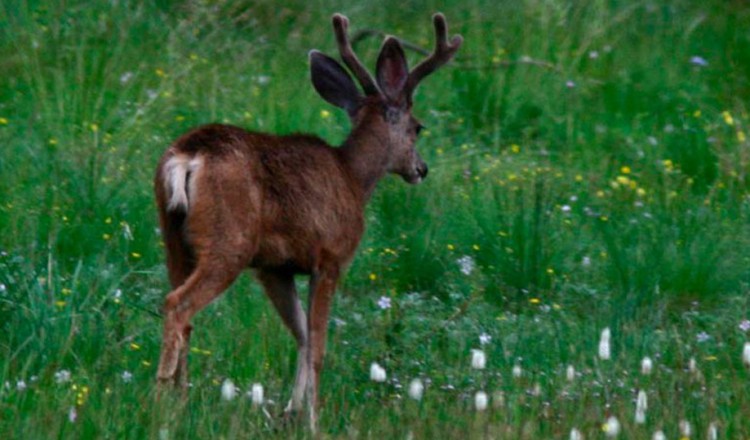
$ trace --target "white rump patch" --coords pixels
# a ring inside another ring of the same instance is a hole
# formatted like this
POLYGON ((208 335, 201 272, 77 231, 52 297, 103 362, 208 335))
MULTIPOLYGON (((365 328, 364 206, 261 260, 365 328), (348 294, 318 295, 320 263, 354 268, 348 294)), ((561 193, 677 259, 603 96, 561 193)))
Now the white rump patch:
POLYGON ((182 210, 187 212, 189 205, 189 197, 194 197, 196 190, 196 173, 202 165, 202 159, 198 157, 192 158, 181 155, 175 155, 166 162, 164 168, 164 180, 168 196, 167 211, 182 210))

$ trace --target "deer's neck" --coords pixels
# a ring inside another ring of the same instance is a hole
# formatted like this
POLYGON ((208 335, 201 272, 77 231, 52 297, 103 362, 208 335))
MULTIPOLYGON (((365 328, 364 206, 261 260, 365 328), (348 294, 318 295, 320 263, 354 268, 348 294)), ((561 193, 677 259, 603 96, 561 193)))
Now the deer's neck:
POLYGON ((389 163, 388 142, 384 132, 366 124, 362 124, 355 128, 339 149, 343 162, 362 189, 366 199, 369 199, 378 181, 384 177, 387 173, 389 163))

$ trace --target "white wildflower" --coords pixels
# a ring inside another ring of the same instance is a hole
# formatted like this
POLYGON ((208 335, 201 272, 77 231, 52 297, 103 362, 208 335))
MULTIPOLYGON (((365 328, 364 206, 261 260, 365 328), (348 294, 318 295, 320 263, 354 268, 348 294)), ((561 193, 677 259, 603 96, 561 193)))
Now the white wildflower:
POLYGON ((537 397, 541 395, 542 391, 542 389, 540 383, 536 382, 533 387, 530 391, 530 394, 533 396, 537 397))
POLYGON ((700 56, 692 56, 690 59, 690 63, 696 66, 701 67, 705 67, 709 65, 708 61, 704 58, 700 56))
POLYGON ((641 364, 641 373, 644 375, 650 375, 653 369, 653 363, 651 359, 647 356, 642 359, 641 364))
POLYGON ((474 397, 474 401, 475 407, 477 411, 483 411, 487 409, 488 403, 488 397, 486 393, 482 391, 480 391, 476 393, 474 397))
POLYGON ((681 434, 682 437, 690 438, 692 433, 692 427, 689 421, 688 421, 684 419, 679 422, 679 430, 681 434))
POLYGON ((468 255, 464 255, 456 261, 460 268, 460 271, 465 275, 471 275, 475 267, 475 262, 472 257, 468 255))
POLYGON ((25 381, 23 380, 18 380, 16 384, 16 390, 20 392, 22 392, 27 389, 27 385, 25 381))
POLYGON ((129 71, 127 71, 120 76, 120 81, 123 85, 129 82, 132 77, 133 77, 133 73, 129 71))
POLYGON ((522 368, 519 364, 515 364, 512 369, 512 376, 515 378, 521 378, 523 374, 523 372, 522 368))
POLYGON ((385 382, 387 377, 385 369, 377 363, 373 362, 370 368, 370 379, 376 382, 385 382))
POLYGON ((644 424, 646 421, 646 411, 648 407, 647 395, 644 390, 640 390, 637 395, 635 417, 635 424, 644 424))
POLYGON ((386 296, 381 296, 378 301, 377 305, 380 309, 385 310, 391 308, 391 298, 386 296))
POLYGON ((606 421, 603 427, 603 430, 608 438, 615 438, 619 435, 621 428, 619 421, 616 417, 610 416, 606 421))
POLYGON ((56 372, 55 371, 54 378, 56 383, 59 384, 63 384, 69 382, 71 378, 71 374, 70 371, 66 370, 61 370, 56 372))
POLYGON ((254 77, 255 80, 258 84, 263 86, 269 84, 272 78, 268 75, 258 75, 254 77))
POLYGON ((263 386, 259 383, 254 383, 251 387, 250 393, 250 398, 253 405, 256 406, 262 405, 264 401, 264 391, 263 386))
POLYGON ((78 415, 75 406, 73 406, 69 408, 68 415, 68 419, 70 423, 74 423, 77 419, 78 415))
POLYGON ((576 377, 576 373, 575 369, 573 365, 568 365, 566 371, 566 378, 569 382, 573 382, 574 381, 576 377))
POLYGON ((566 204, 566 205, 561 206, 561 208, 560 208, 563 213, 567 213, 566 214, 571 212, 571 206, 566 204))
POLYGON ((611 351, 610 344, 611 332, 608 327, 601 332, 601 336, 599 344, 598 353, 600 359, 605 360, 609 360, 611 357, 611 351))
POLYGON ((479 335, 479 339, 480 345, 485 345, 490 343, 492 338, 489 334, 485 333, 483 333, 479 335))
POLYGON ((132 373, 126 370, 122 372, 121 377, 122 381, 126 383, 130 383, 132 381, 133 375, 132 373))
POLYGON ((663 431, 659 430, 653 433, 652 440, 667 440, 666 436, 663 431))
POLYGON ((575 428, 573 428, 570 433, 569 439, 572 440, 582 440, 583 438, 583 436, 579 430, 575 428))
POLYGON ((158 436, 159 440, 168 440, 169 438, 169 429, 166 427, 161 427, 158 432, 158 436))
POLYGON ((409 397, 414 400, 418 401, 422 399, 424 388, 423 382, 418 378, 412 380, 409 385, 408 392, 409 397))
POLYGON ((486 365, 486 358, 485 353, 481 350, 476 349, 472 349, 471 367, 475 369, 484 369, 486 365))
POLYGON ((746 366, 750 367, 750 342, 746 342, 743 347, 742 356, 742 360, 745 365, 746 366))
POLYGON ((711 422, 708 428, 707 435, 708 439, 711 440, 717 440, 718 438, 718 427, 716 423, 717 422, 711 422))
POLYGON ((221 396, 223 400, 228 401, 232 400, 236 397, 237 391, 235 384, 229 379, 225 379, 222 384, 221 389, 221 396))

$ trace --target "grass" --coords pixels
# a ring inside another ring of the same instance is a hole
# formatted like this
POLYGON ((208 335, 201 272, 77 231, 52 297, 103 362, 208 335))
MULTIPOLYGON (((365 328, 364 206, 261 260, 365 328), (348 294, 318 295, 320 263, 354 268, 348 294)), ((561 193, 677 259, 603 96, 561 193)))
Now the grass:
MULTIPOLYGON (((351 4, 334 0, 278 3, 241 1, 111 2, 22 0, 0 6, 0 145, 0 385, 0 435, 4 438, 257 438, 309 438, 304 425, 284 427, 243 398, 222 402, 219 387, 229 377, 245 392, 255 382, 265 386, 268 413, 279 413, 289 394, 295 367, 294 344, 258 287, 248 276, 196 318, 191 366, 193 384, 188 401, 154 401, 154 379, 161 334, 159 310, 167 285, 150 184, 157 159, 169 143, 191 126, 218 121, 274 133, 311 132, 337 144, 348 133, 347 117, 317 97, 308 80, 306 53, 313 48, 335 53, 329 18, 337 10, 349 15, 353 29, 371 28, 398 35, 426 48, 431 44, 430 13, 441 9, 466 42, 454 64, 427 80, 417 95, 415 112, 428 128, 418 146, 432 169, 425 184, 412 188, 391 177, 381 183, 368 209, 368 231, 339 290, 333 313, 323 384, 322 433, 324 437, 503 438, 566 438, 574 426, 588 438, 601 437, 606 417, 618 417, 625 438, 645 438, 658 429, 675 438, 684 419, 700 439, 714 422, 722 438, 750 436, 749 372, 742 363, 750 279, 748 99, 750 95, 750 14, 741 2, 466 1, 449 7, 426 1, 351 4), (634 424, 636 391, 645 390, 650 401, 645 425, 634 424), (605 326, 612 329, 612 359, 597 358, 598 338, 605 326), (422 401, 409 400, 406 390, 412 378, 421 378, 427 386, 422 401), (367 377, 372 361, 385 366, 389 380, 376 384, 367 377), (487 353, 487 369, 470 369, 471 350, 481 348, 487 353), (474 394, 482 389, 491 396, 488 411, 475 411, 474 394), (645 355, 655 361, 652 375, 638 373, 645 355), (381 296, 392 298, 390 309, 376 306, 381 296), (574 382, 565 378, 568 364, 578 372, 574 382), (514 365, 524 370, 520 379, 511 375, 514 365)), ((358 43, 359 56, 373 65, 380 42, 369 38, 358 43)))

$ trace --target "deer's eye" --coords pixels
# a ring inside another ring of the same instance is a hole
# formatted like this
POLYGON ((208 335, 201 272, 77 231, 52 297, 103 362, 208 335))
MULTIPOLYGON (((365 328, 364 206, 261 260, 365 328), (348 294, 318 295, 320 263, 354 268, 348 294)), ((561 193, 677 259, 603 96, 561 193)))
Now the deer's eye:
POLYGON ((415 131, 418 136, 425 127, 422 124, 418 123, 415 128, 415 131))

